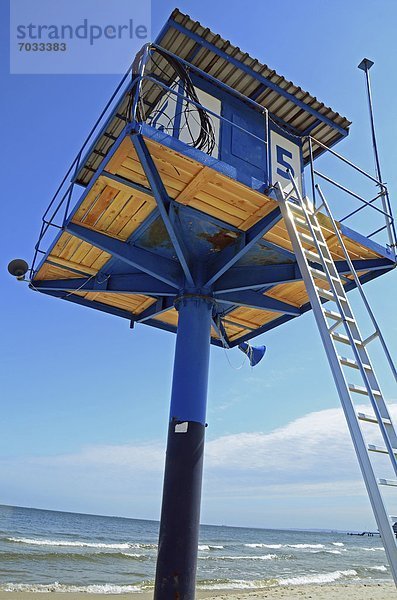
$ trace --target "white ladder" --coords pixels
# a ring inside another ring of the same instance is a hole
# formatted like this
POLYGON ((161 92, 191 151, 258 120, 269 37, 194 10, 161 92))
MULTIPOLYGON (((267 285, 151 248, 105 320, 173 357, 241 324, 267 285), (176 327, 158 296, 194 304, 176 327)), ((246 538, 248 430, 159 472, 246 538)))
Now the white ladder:
POLYGON ((376 338, 380 340, 393 374, 397 380, 396 369, 366 297, 337 225, 321 190, 317 186, 322 202, 317 210, 303 199, 291 175, 292 191, 286 194, 280 185, 276 184, 277 196, 282 214, 311 304, 336 385, 380 534, 383 542, 394 581, 397 587, 397 543, 392 524, 397 518, 388 514, 380 486, 397 486, 397 435, 387 407, 367 350, 367 345, 376 338), (333 259, 317 217, 318 212, 323 206, 328 214, 333 229, 346 258, 350 271, 359 290, 375 330, 367 339, 362 338, 346 294, 343 283, 333 259), (381 453, 386 456, 396 478, 392 479, 377 477, 369 452, 381 453), (384 447, 366 443, 360 421, 374 424, 378 427, 383 439, 384 447), (357 411, 353 397, 356 393, 367 396, 374 414, 366 414, 357 411), (346 344, 351 350, 352 358, 341 356, 336 347, 340 344, 346 344), (346 374, 354 372, 360 376, 360 385, 349 383, 346 374), (323 305, 324 301, 333 303, 337 309, 331 311, 323 305))

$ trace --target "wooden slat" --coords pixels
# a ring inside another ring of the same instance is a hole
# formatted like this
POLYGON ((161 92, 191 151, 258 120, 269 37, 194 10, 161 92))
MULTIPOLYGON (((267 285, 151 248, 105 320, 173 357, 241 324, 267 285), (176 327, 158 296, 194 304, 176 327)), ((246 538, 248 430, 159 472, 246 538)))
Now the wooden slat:
POLYGON ((195 196, 196 194, 203 186, 208 180, 211 175, 213 175, 213 171, 207 167, 202 167, 195 177, 191 178, 189 184, 176 196, 176 200, 180 203, 185 205, 189 205, 191 201, 195 196))
POLYGON ((50 280, 59 279, 67 279, 79 277, 79 275, 74 272, 64 268, 56 266, 46 262, 42 266, 34 278, 34 281, 50 280))
MULTIPOLYGON (((277 203, 265 195, 159 143, 146 138, 147 145, 169 195, 181 204, 189 206, 239 229, 245 231, 277 207, 277 203)), ((157 205, 153 196, 101 175, 73 217, 74 222, 126 241, 141 224, 145 222, 157 205)), ((79 269, 88 275, 94 274, 107 263, 110 255, 68 233, 62 233, 52 249, 50 259, 59 263, 55 267, 45 262, 35 279, 76 277, 76 273, 70 269, 79 269)), ((280 313, 245 307, 240 307, 225 316, 225 329, 229 339, 233 341, 280 317, 280 313)), ((107 167, 108 171, 149 188, 148 182, 131 141, 128 137, 120 146, 107 167)), ((154 299, 146 296, 103 292, 86 292, 80 291, 79 295, 138 314, 154 303, 154 299)), ((308 296, 303 281, 276 285, 275 287, 264 294, 298 307, 308 302, 308 296)), ((319 213, 318 218, 333 259, 345 259, 329 218, 319 213)), ((284 222, 279 220, 263 238, 285 249, 293 250, 284 222)), ((343 235, 346 247, 352 259, 378 258, 380 254, 343 235)), ((173 308, 153 318, 176 327, 179 315, 173 308)), ((329 290, 328 282, 316 278, 316 285, 329 290)), ((309 249, 313 249, 311 242, 302 244, 309 249)), ((216 335, 213 329, 211 335, 216 335)))
POLYGON ((106 166, 106 170, 111 173, 116 174, 117 170, 122 163, 129 154, 134 151, 132 142, 129 136, 127 136, 120 145, 115 153, 106 166))
POLYGON ((90 266, 80 264, 73 261, 63 259, 63 258, 50 254, 48 258, 49 261, 54 262, 58 264, 67 268, 74 269, 82 271, 88 275, 94 275, 97 273, 97 269, 95 269, 90 266))
POLYGON ((80 221, 85 225, 94 226, 98 220, 101 216, 107 209, 119 192, 119 190, 110 186, 108 184, 97 198, 95 202, 90 209, 84 216, 80 221))
POLYGON ((148 296, 131 294, 119 293, 95 292, 85 292, 84 296, 87 300, 96 301, 128 311, 134 314, 138 314, 153 304, 156 300, 148 296))

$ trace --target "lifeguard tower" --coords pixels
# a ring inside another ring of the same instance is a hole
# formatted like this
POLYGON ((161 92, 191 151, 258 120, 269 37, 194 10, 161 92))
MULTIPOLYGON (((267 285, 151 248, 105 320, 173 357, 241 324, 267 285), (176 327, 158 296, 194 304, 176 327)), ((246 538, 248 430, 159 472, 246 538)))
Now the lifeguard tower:
POLYGON ((44 216, 31 271, 31 287, 39 292, 126 319, 132 327, 141 323, 177 334, 155 591, 156 599, 190 599, 194 597, 210 344, 231 348, 313 310, 341 402, 394 579, 397 583, 397 548, 392 526, 395 518, 386 492, 397 487, 397 436, 369 355, 370 344, 378 340, 395 377, 396 370, 361 285, 395 268, 396 238, 387 189, 378 171, 373 177, 331 149, 348 135, 350 122, 290 81, 181 12, 175 9, 155 42, 144 47, 112 96, 62 182, 44 216), (318 158, 325 153, 349 167, 369 185, 367 198, 318 170, 318 158), (360 331, 346 292, 357 287, 373 330, 366 337, 360 331), (319 180, 335 190, 326 199, 319 180), (357 400, 368 403, 368 412, 357 411, 357 400), (339 198, 335 210, 332 204, 334 196, 339 198))

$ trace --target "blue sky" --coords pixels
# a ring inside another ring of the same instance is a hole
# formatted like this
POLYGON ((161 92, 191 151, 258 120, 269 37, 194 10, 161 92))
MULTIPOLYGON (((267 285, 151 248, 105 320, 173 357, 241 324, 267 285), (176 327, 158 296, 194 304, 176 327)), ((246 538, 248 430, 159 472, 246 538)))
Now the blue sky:
MULTIPOLYGON (((142 326, 131 331, 123 320, 40 295, 8 276, 5 265, 16 256, 31 260, 43 213, 50 198, 119 78, 115 76, 9 75, 7 1, 0 2, 1 51, 2 177, 2 303, 0 485, 0 503, 156 519, 159 514, 163 462, 175 338, 170 334, 142 326)), ((258 339, 269 347, 265 360, 255 369, 233 370, 221 349, 212 349, 208 407, 207 455, 202 518, 203 522, 258 526, 366 528, 375 526, 340 411, 338 400, 312 314, 308 314, 258 339)), ((383 171, 393 200, 397 192, 395 160, 397 74, 395 69, 397 6, 394 1, 380 0, 375 6, 368 0, 357 2, 266 2, 254 0, 247 6, 238 2, 180 1, 178 7, 298 84, 353 121, 350 136, 337 149, 371 172, 373 167, 363 75, 356 67, 365 55, 376 62, 372 72, 377 128, 383 171)), ((392 349, 396 355, 395 274, 391 273, 365 286, 392 349)), ((175 4, 167 0, 152 3, 152 38, 156 36, 175 4)), ((237 350, 230 352, 230 361, 237 367, 242 361, 237 350)), ((385 389, 391 401, 396 399, 387 379, 385 389)), ((336 175, 337 167, 322 161, 336 175)))

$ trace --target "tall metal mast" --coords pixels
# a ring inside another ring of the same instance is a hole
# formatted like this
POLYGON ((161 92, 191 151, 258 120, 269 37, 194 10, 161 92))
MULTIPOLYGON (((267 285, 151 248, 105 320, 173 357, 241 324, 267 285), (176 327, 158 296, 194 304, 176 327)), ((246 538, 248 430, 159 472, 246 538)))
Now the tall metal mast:
MULTIPOLYGON (((390 202, 386 191, 383 185, 377 142, 375 128, 374 116, 372 98, 370 76, 369 71, 374 64, 374 62, 367 58, 364 58, 357 67, 364 71, 366 79, 366 85, 370 118, 372 142, 374 155, 376 176, 382 188, 382 206, 384 211, 391 215, 391 211, 390 202)), ((387 228, 390 245, 395 247, 395 242, 396 242, 391 225, 391 218, 385 216, 386 226, 387 228)))

